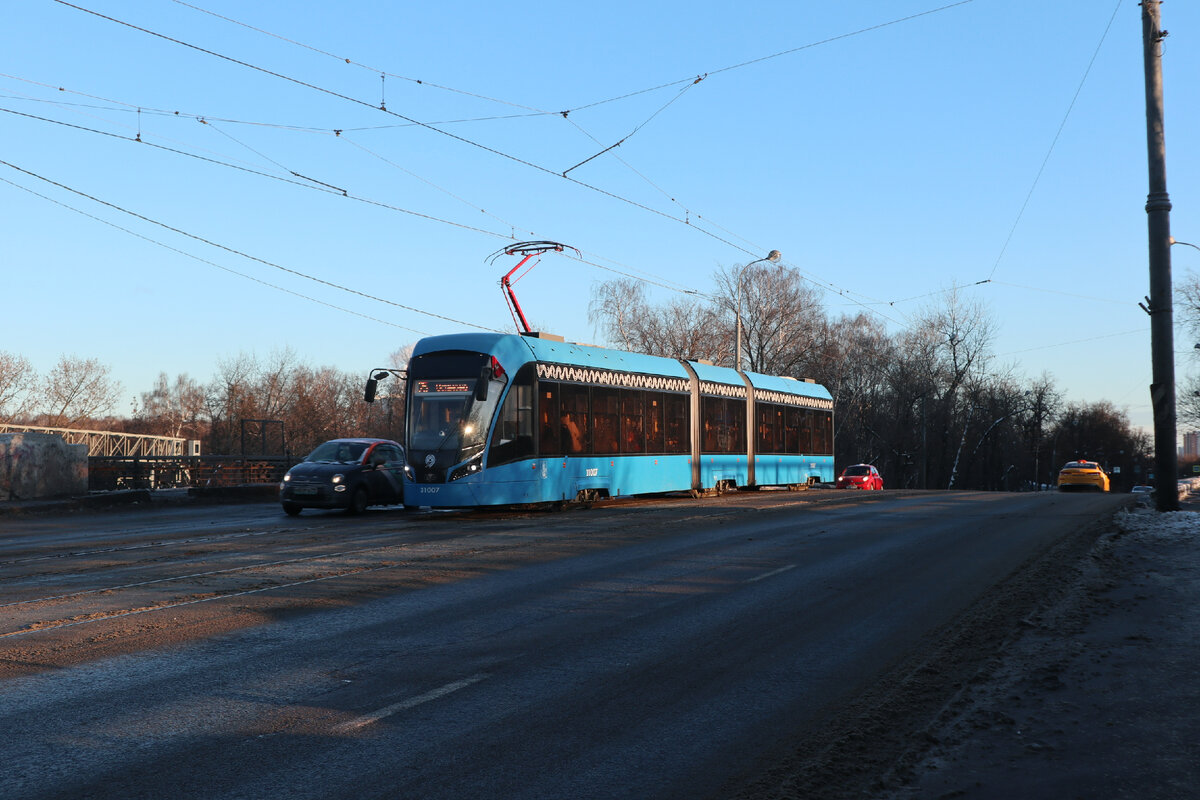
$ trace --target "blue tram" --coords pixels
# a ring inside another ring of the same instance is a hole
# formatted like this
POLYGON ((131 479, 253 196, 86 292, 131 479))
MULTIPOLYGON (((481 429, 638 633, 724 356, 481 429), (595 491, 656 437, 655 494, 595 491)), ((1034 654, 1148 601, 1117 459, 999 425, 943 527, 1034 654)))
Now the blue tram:
POLYGON ((416 344, 407 371, 405 504, 445 508, 546 503, 665 492, 721 490, 735 487, 794 486, 833 481, 832 397, 824 387, 812 382, 737 371, 701 362, 657 357, 570 343, 545 334, 466 333, 425 338, 416 344))

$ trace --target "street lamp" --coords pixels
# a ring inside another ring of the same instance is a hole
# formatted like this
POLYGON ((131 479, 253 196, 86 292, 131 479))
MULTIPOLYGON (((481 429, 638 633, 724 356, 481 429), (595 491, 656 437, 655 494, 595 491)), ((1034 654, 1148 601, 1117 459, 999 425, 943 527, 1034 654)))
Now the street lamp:
POLYGON ((744 273, 747 268, 763 261, 769 261, 777 264, 781 258, 781 253, 777 250, 771 250, 767 256, 748 263, 739 270, 737 284, 736 354, 735 369, 741 371, 742 359, 742 320, 741 309, 744 273))

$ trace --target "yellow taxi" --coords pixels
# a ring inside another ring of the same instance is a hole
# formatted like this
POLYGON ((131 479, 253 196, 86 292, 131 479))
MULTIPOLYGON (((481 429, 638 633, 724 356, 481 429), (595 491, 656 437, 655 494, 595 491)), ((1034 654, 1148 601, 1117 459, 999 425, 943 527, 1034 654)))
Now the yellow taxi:
POLYGON ((1110 492, 1110 479, 1098 463, 1084 460, 1069 462, 1061 469, 1058 478, 1058 490, 1087 489, 1094 489, 1104 492, 1110 492))

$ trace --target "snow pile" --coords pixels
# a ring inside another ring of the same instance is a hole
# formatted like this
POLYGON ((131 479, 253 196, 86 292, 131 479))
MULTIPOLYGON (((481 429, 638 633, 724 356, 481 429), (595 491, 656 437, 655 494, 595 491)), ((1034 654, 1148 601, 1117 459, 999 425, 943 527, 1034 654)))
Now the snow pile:
POLYGON ((1200 544, 1200 512, 1161 512, 1145 510, 1122 511, 1117 514, 1115 520, 1118 527, 1124 534, 1135 534, 1150 537, 1197 540, 1200 544))

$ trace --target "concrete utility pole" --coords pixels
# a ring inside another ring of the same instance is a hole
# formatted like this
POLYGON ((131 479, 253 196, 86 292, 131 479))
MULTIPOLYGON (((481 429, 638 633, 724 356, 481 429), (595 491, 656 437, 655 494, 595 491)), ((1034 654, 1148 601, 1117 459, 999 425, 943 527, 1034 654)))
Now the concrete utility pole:
POLYGON ((1173 342, 1173 318, 1169 213, 1171 206, 1166 185, 1165 147, 1161 54, 1161 41, 1168 33, 1160 28, 1160 0, 1144 0, 1141 4, 1144 53, 1149 179, 1149 192, 1145 209, 1148 215, 1150 288, 1148 311, 1151 317, 1152 371, 1151 393, 1154 413, 1156 486, 1156 506, 1159 511, 1178 511, 1176 428, 1176 402, 1173 342))

